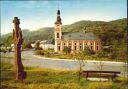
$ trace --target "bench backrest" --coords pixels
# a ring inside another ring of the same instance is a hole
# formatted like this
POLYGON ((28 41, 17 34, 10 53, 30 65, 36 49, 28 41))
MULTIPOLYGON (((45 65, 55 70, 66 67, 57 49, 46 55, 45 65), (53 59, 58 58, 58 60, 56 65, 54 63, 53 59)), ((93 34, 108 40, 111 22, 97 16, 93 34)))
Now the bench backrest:
POLYGON ((120 72, 116 71, 81 71, 84 73, 113 73, 120 74, 120 72))

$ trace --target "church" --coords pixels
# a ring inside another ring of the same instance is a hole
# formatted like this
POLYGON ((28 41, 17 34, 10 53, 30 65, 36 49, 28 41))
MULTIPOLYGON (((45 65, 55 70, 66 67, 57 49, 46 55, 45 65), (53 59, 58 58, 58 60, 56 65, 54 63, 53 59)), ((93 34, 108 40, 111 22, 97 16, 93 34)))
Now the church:
POLYGON ((55 23, 54 31, 55 39, 55 46, 54 48, 55 52, 60 53, 62 53, 64 48, 67 46, 68 47, 71 49, 71 53, 78 53, 83 51, 84 49, 85 51, 85 47, 88 47, 95 52, 97 52, 101 50, 101 43, 100 39, 91 32, 62 32, 62 24, 60 14, 60 10, 58 10, 57 13, 57 19, 55 23))

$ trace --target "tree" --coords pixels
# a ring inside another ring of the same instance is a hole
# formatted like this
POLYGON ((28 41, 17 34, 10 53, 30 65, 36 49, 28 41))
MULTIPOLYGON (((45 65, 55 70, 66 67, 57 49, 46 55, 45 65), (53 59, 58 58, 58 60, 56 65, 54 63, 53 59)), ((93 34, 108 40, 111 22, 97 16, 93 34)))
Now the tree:
POLYGON ((13 43, 12 38, 12 36, 8 36, 7 39, 4 40, 5 46, 7 46, 7 47, 11 45, 13 43))
POLYGON ((15 66, 14 64, 15 68, 14 66, 15 70, 15 77, 16 81, 24 81, 22 80, 26 78, 26 71, 25 73, 24 69, 21 59, 21 46, 23 42, 22 33, 22 32, 19 26, 20 23, 18 18, 16 17, 15 16, 13 21, 14 25, 13 34, 13 39, 15 51, 15 66))
POLYGON ((64 53, 69 54, 71 52, 71 48, 66 46, 65 48, 64 46, 63 52, 66 52, 64 53))
POLYGON ((23 49, 29 48, 33 48, 32 47, 30 42, 27 43, 23 42, 23 47, 22 45, 23 49))
POLYGON ((81 78, 81 74, 83 70, 83 67, 86 65, 85 56, 83 53, 79 53, 81 54, 76 54, 74 57, 75 60, 77 60, 79 66, 78 71, 78 80, 80 83, 81 78))
POLYGON ((41 49, 40 46, 40 41, 38 41, 40 40, 36 41, 35 46, 35 50, 40 50, 41 49))
MULTIPOLYGON (((95 62, 93 63, 97 66, 98 70, 99 71, 103 71, 104 63, 104 62, 100 60, 99 62, 95 62)), ((100 74, 101 76, 101 73, 100 74)), ((101 82, 101 79, 100 80, 101 82)))

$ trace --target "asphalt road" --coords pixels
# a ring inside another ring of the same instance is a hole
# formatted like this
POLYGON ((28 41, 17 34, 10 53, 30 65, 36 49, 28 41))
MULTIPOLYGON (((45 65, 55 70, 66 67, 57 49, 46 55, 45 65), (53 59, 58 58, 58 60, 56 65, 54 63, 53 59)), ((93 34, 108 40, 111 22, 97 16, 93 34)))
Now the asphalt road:
MULTIPOLYGON (((37 56, 34 55, 34 51, 32 50, 27 50, 29 51, 24 51, 22 52, 22 56, 23 60, 22 61, 24 66, 38 67, 49 68, 55 69, 68 70, 75 70, 79 69, 79 65, 78 61, 68 60, 61 59, 49 58, 45 58, 37 56)), ((120 62, 112 62, 106 61, 108 62, 104 61, 106 62, 92 61, 88 61, 85 63, 85 67, 84 65, 83 69, 88 70, 100 70, 102 64, 102 68, 103 70, 116 71, 120 71, 122 76, 123 75, 124 75, 126 69, 125 64, 126 63, 120 62)), ((11 53, 8 53, 5 55, 12 56, 14 55, 12 51, 11 53)), ((12 63, 12 58, 10 60, 12 63)))

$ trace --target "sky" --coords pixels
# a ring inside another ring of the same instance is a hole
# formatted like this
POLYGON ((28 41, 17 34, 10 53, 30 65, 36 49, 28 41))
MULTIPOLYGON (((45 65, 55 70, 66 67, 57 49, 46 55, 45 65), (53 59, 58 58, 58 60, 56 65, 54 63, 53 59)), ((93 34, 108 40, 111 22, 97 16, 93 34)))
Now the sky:
POLYGON ((13 17, 18 17, 20 20, 20 28, 23 29, 28 29, 32 31, 40 28, 47 27, 54 27, 54 23, 56 20, 56 13, 58 8, 58 6, 61 12, 62 24, 64 25, 71 24, 77 21, 83 20, 100 21, 110 21, 119 19, 128 17, 127 16, 127 0, 35 0, 37 1, 31 0, 26 1, 20 0, 22 1, 17 0, 13 1, 14 0, 6 1, 2 0, 4 1, 0 1, 1 11, 1 34, 5 34, 13 31, 13 27, 14 29, 12 21, 15 18, 13 17))

